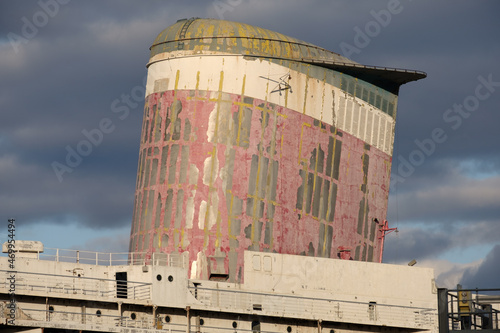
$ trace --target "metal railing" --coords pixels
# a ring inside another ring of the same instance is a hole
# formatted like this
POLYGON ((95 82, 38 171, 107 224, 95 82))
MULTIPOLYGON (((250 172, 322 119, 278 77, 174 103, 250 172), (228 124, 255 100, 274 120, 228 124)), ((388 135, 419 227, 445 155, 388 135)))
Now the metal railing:
POLYGON ((373 325, 413 328, 418 329, 429 329, 435 327, 437 315, 436 309, 382 304, 378 304, 374 302, 361 302, 285 295, 269 294, 254 292, 245 292, 237 290, 226 290, 189 286, 190 291, 201 303, 212 308, 253 313, 261 311, 267 315, 272 315, 299 318, 317 319, 373 325))
MULTIPOLYGON (((173 332, 186 332, 185 324, 162 323, 159 319, 155 320, 150 316, 138 319, 132 319, 126 316, 103 314, 66 311, 62 311, 46 310, 30 308, 23 308, 23 311, 31 321, 36 321, 39 327, 51 327, 55 326, 60 329, 69 328, 75 328, 75 325, 80 326, 77 328, 85 328, 86 324, 94 326, 98 325, 109 329, 114 327, 133 328, 146 329, 155 331, 161 327, 165 330, 173 332)), ((22 322, 18 323, 22 326, 22 322)))
POLYGON ((34 252, 36 259, 59 262, 68 262, 85 264, 109 266, 124 265, 147 265, 162 266, 179 267, 184 268, 188 266, 184 256, 178 254, 135 252, 109 253, 69 249, 45 248, 43 252, 34 252))
MULTIPOLYGON (((147 300, 151 299, 151 283, 138 282, 86 277, 74 275, 64 275, 48 274, 17 271, 16 274, 15 288, 16 294, 31 293, 42 293, 48 295, 60 294, 69 295, 76 297, 79 295, 96 297, 109 299, 122 298, 137 300, 147 300)), ((0 289, 4 288, 8 291, 10 283, 9 278, 12 271, 0 270, 0 289)))
POLYGON ((500 289, 464 289, 460 288, 451 290, 442 288, 438 290, 439 326, 439 331, 443 333, 447 333, 451 331, 500 330, 500 307, 495 304, 500 303, 500 289))
MULTIPOLYGON (((79 329, 84 330, 88 328, 111 331, 109 332, 119 331, 119 328, 131 328, 144 330, 150 332, 187 333, 187 318, 184 318, 185 323, 178 323, 166 322, 162 319, 164 315, 158 314, 155 319, 149 314, 139 318, 133 319, 127 316, 67 311, 58 311, 29 308, 23 308, 23 312, 29 320, 20 320, 16 323, 20 326, 41 327, 55 327, 61 329, 79 329), (36 325, 32 324, 36 321, 36 325)), ((204 325, 197 325, 194 316, 191 320, 190 333, 217 332, 234 332, 251 333, 256 331, 251 329, 228 327, 204 325)), ((259 330, 259 333, 278 333, 277 331, 273 331, 259 330)))

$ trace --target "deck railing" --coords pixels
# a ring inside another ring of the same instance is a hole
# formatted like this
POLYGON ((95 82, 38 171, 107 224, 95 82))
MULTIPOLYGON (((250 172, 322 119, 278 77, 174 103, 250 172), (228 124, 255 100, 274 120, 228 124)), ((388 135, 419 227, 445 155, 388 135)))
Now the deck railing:
POLYGON ((201 302, 205 305, 216 309, 239 310, 246 312, 261 312, 273 315, 286 317, 307 318, 345 322, 354 322, 362 324, 411 328, 416 329, 430 329, 436 326, 437 314, 436 309, 428 308, 381 304, 373 302, 360 302, 320 298, 304 297, 292 295, 269 294, 256 292, 245 292, 237 290, 227 290, 204 288, 197 286, 190 286, 191 293, 201 302))
MULTIPOLYGON (((187 263, 184 256, 179 254, 136 252, 107 253, 101 252, 76 250, 72 249, 46 248, 42 251, 38 252, 33 252, 32 256, 39 260, 43 260, 61 262, 68 262, 85 264, 109 266, 124 265, 150 265, 159 266, 182 267, 187 267, 187 263)), ((15 254, 19 259, 24 255, 15 254)))
POLYGON ((455 331, 477 331, 484 330, 500 332, 500 289, 465 289, 461 288, 453 289, 443 289, 438 289, 439 329, 441 333, 447 333, 455 331))
MULTIPOLYGON (((37 294, 52 295, 56 294, 63 295, 70 295, 73 297, 84 296, 95 297, 109 299, 124 298, 136 300, 147 300, 151 299, 151 283, 128 281, 124 281, 100 278, 94 278, 75 275, 64 275, 48 274, 29 272, 15 271, 15 290, 16 294, 37 294)), ((5 270, 0 270, 0 289, 9 290, 10 283, 9 278, 13 272, 5 270)))

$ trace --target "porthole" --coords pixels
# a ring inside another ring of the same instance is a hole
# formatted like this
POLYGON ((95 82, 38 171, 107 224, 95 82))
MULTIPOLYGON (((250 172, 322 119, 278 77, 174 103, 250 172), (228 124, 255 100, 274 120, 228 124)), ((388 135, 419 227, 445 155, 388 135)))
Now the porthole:
POLYGON ((330 333, 334 333, 336 332, 332 329, 331 328, 330 333))
POLYGON ((287 331, 288 333, 292 332, 292 327, 290 326, 287 327, 287 331))
POLYGON ((53 306, 49 306, 49 312, 52 313, 54 312, 54 307, 53 306))
POLYGON ((136 314, 134 313, 131 314, 131 319, 134 320, 136 319, 136 314))
POLYGON ((237 328, 237 322, 233 321, 232 326, 233 328, 237 328))
POLYGON ((162 279, 162 277, 159 273, 156 277, 158 281, 161 281, 162 279))
POLYGON ((172 320, 171 319, 170 316, 166 315, 168 316, 165 316, 165 322, 168 323, 172 320))
POLYGON ((171 275, 168 276, 168 281, 171 282, 173 281, 173 276, 171 275))
POLYGON ((101 313, 102 314, 100 310, 97 310, 96 312, 96 316, 99 317, 101 317, 101 313))
POLYGON ((204 325, 204 321, 202 318, 199 320, 200 326, 204 325))

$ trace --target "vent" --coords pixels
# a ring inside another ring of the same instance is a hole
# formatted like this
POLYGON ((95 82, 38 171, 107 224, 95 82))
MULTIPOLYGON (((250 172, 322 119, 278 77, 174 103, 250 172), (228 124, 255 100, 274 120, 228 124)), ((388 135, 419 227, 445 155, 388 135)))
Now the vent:
POLYGON ((258 311, 262 311, 262 304, 253 304, 253 310, 258 311))

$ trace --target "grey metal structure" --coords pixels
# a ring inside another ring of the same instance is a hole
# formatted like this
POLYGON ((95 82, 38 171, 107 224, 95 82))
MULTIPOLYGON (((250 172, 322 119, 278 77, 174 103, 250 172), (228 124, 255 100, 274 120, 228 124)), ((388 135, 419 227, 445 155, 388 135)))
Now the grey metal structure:
POLYGON ((457 289, 438 288, 438 311, 439 333, 446 333, 471 332, 473 331, 492 332, 500 332, 500 310, 494 305, 500 302, 500 289, 462 289, 459 285, 457 289))
POLYGON ((207 333, 225 332, 232 333, 268 333, 272 332, 289 333, 394 333, 437 332, 436 293, 431 269, 414 267, 248 251, 245 252, 245 283, 232 283, 187 278, 187 257, 180 254, 165 255, 159 252, 148 258, 140 253, 115 254, 43 248, 42 243, 16 241, 14 269, 9 267, 12 257, 0 256, 0 332, 50 333, 55 332, 95 332, 156 333, 164 332, 207 333))

